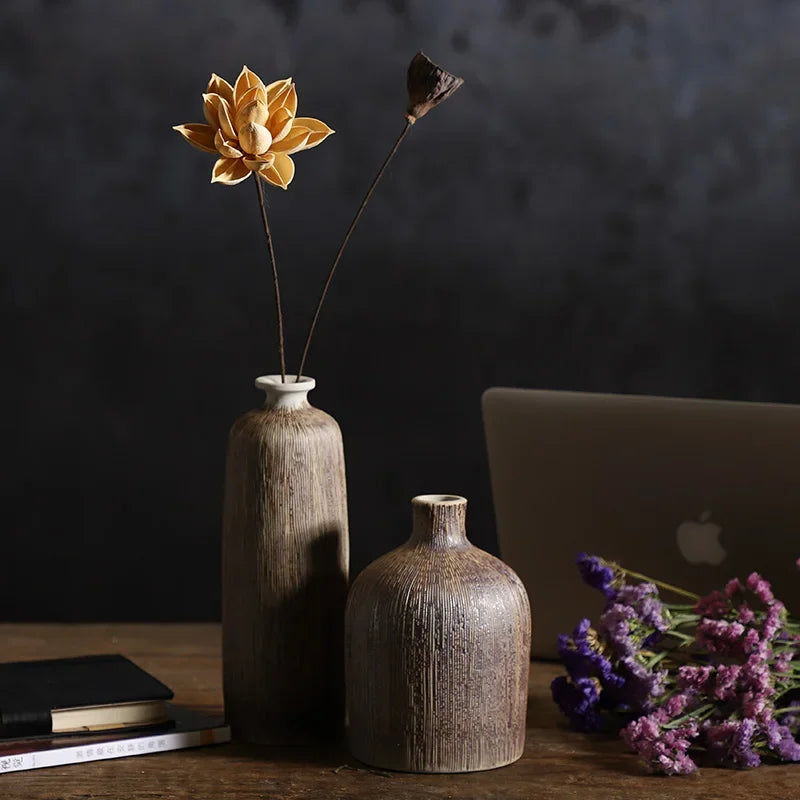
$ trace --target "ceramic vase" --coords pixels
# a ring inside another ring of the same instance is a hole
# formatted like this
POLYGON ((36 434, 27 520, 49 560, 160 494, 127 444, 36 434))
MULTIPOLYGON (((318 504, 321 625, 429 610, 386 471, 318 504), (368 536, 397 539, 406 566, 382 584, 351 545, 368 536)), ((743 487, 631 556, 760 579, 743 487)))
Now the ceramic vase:
POLYGON ((314 379, 267 376, 256 379, 256 386, 267 394, 263 408, 247 412, 234 423, 228 438, 223 522, 222 587, 224 709, 236 740, 267 744, 297 744, 336 740, 344 731, 343 626, 348 574, 348 530, 343 446, 339 426, 331 416, 309 404, 308 393, 315 387, 314 379))
POLYGON ((409 541, 368 566, 352 584, 347 603, 345 631, 348 737, 350 750, 356 758, 374 767, 413 772, 465 772, 502 766, 520 758, 524 748, 531 629, 529 601, 521 581, 506 564, 469 543, 465 529, 466 499, 457 496, 427 495, 412 499, 413 529, 409 541))

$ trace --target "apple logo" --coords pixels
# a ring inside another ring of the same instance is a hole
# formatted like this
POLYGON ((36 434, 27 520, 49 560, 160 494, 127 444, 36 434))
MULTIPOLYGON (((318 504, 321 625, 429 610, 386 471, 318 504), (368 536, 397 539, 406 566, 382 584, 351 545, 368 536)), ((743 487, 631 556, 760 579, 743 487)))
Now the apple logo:
POLYGON ((722 529, 720 525, 710 521, 711 511, 705 511, 695 520, 685 521, 679 525, 676 531, 677 544, 680 552, 689 564, 706 564, 716 566, 722 563, 727 554, 719 541, 719 536, 722 529))

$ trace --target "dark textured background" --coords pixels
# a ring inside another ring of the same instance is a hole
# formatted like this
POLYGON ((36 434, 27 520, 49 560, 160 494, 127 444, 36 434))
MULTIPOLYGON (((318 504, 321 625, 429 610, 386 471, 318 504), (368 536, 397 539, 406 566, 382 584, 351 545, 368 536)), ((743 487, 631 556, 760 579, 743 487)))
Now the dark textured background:
POLYGON ((218 617, 221 489, 225 436, 235 416, 261 402, 251 380, 276 366, 269 282, 252 181, 235 188, 208 185, 213 157, 190 149, 169 127, 202 118, 200 95, 212 70, 233 79, 245 62, 267 80, 292 74, 300 92, 300 114, 322 118, 338 131, 325 145, 297 157, 297 176, 289 191, 268 193, 282 276, 292 365, 330 258, 368 182, 402 123, 405 67, 419 47, 467 80, 455 97, 415 126, 358 229, 329 300, 307 370, 319 383, 311 399, 340 420, 348 458, 353 571, 408 536, 412 494, 455 491, 469 497, 472 540, 494 549, 493 520, 479 409, 481 390, 496 384, 787 401, 799 401, 800 275, 800 3, 793 0, 592 1, 267 0, 4 0, 0 9, 0 96, 2 100, 2 433, 3 535, 0 616, 5 619, 177 619, 218 617))

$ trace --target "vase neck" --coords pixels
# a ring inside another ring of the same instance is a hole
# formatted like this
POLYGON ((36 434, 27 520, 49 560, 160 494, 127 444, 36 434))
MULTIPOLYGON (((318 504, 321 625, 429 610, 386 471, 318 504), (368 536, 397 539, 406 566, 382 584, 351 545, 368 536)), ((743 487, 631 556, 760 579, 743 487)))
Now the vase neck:
POLYGON ((422 495, 412 499, 412 514, 413 520, 412 535, 410 541, 412 545, 427 545, 437 549, 469 545, 466 533, 466 498, 453 495, 422 495))
POLYGON ((301 376, 300 381, 296 380, 297 375, 286 375, 286 379, 283 383, 280 375, 269 375, 258 377, 255 381, 256 387, 266 393, 264 408, 270 410, 296 410, 310 407, 307 396, 310 391, 315 388, 315 380, 306 376, 301 376))

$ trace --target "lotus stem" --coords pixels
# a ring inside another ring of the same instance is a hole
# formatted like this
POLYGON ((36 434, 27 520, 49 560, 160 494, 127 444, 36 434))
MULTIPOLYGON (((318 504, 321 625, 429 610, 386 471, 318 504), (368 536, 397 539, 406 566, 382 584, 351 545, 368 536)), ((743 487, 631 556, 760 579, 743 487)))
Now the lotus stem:
POLYGON ((282 383, 286 383, 285 347, 282 310, 277 267, 266 210, 263 190, 260 177, 256 174, 255 179, 261 216, 266 238, 271 265, 277 319, 279 352, 282 383))
POLYGON ((299 368, 297 374, 296 381, 299 382, 304 369, 316 325, 329 288, 340 260, 352 234, 358 223, 376 187, 407 133, 413 123, 412 120, 406 119, 405 125, 368 189, 339 247, 326 280, 313 317, 305 344, 299 368))

